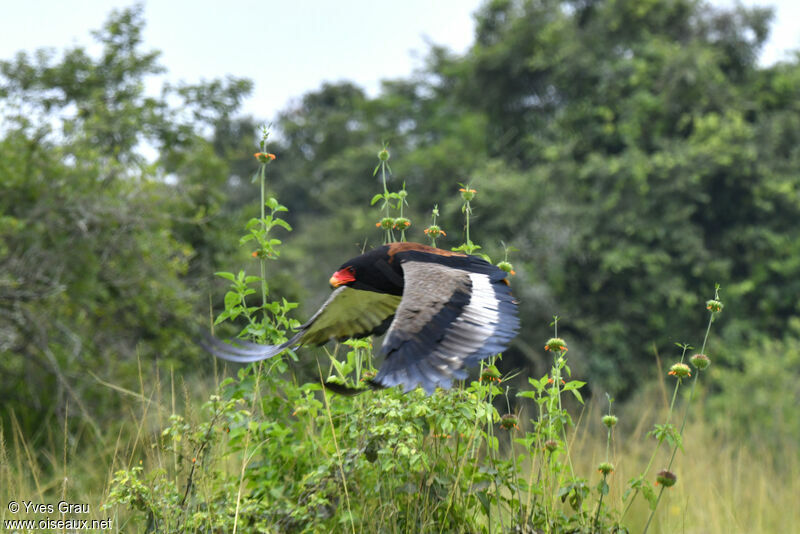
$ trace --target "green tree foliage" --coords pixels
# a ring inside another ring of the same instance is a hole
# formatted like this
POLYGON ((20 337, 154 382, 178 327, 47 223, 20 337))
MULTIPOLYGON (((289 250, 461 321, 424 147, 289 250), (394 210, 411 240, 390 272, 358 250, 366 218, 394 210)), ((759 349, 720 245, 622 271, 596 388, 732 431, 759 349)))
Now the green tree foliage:
MULTIPOLYGON (((443 248, 464 241, 457 183, 472 184, 481 194, 473 214, 474 236, 495 259, 502 257, 501 239, 516 247, 514 289, 522 304, 525 329, 502 364, 510 368, 535 367, 534 377, 547 368, 539 344, 552 314, 563 315, 575 371, 601 390, 628 392, 653 371, 653 346, 661 353, 694 334, 703 293, 719 280, 728 305, 720 336, 740 344, 758 346, 761 334, 782 335, 797 312, 800 205, 798 201, 800 66, 797 58, 764 69, 755 60, 768 32, 768 9, 719 9, 691 0, 494 0, 479 9, 474 45, 461 57, 434 46, 423 68, 409 78, 386 81, 375 98, 350 83, 326 84, 281 113, 275 125, 277 164, 271 168, 268 188, 290 209, 286 219, 295 227, 270 286, 276 296, 302 297, 304 317, 323 299, 324 281, 346 252, 383 239, 367 206, 379 182, 372 174, 375 152, 387 141, 393 153, 390 189, 410 191, 408 239, 420 241, 429 210, 439 204, 443 248)), ((161 362, 179 366, 198 357, 190 323, 207 314, 206 288, 214 271, 234 268, 252 252, 236 245, 244 205, 252 200, 253 159, 242 147, 256 146, 253 120, 237 115, 238 105, 251 89, 249 81, 231 78, 192 85, 165 85, 159 96, 145 92, 146 83, 163 72, 156 52, 142 50, 142 11, 138 8, 115 13, 95 36, 102 49, 97 57, 81 48, 23 53, 1 62, 0 207, 0 396, 29 429, 66 406, 90 420, 112 413, 97 409, 102 390, 88 372, 127 384, 137 366, 161 362)), ((744 365, 731 353, 724 359, 733 369, 744 365)))
POLYGON ((236 220, 224 214, 226 183, 233 172, 222 143, 208 140, 201 133, 216 132, 221 136, 243 136, 232 115, 251 88, 248 81, 232 79, 193 86, 165 87, 159 98, 146 95, 144 82, 163 70, 158 63, 158 53, 141 51, 142 8, 114 13, 95 37, 103 49, 96 58, 80 47, 59 54, 45 50, 0 62, 0 95, 4 104, 0 146, 0 291, 0 396, 3 400, 2 418, 17 417, 28 436, 52 415, 63 416, 68 403, 70 414, 98 429, 101 418, 114 418, 113 402, 94 376, 124 386, 135 379, 137 366, 161 361, 178 368, 198 356, 191 327, 207 303, 201 281, 210 278, 215 263, 233 251, 225 229, 236 220), (155 162, 141 155, 156 150, 155 162))
MULTIPOLYGON (((730 320, 722 334, 750 337, 760 332, 779 333, 797 312, 798 196, 798 61, 762 68, 755 58, 768 35, 769 9, 758 8, 717 9, 696 1, 496 1, 486 3, 478 13, 475 45, 461 58, 434 47, 425 69, 411 79, 385 83, 382 94, 371 100, 349 85, 326 86, 280 117, 278 129, 285 134, 282 150, 326 191, 337 207, 316 203, 314 221, 347 218, 356 234, 370 226, 347 212, 363 202, 365 140, 373 147, 386 138, 393 148, 395 177, 431 205, 411 205, 412 221, 441 202, 445 228, 458 228, 456 203, 447 204, 457 181, 492 190, 476 213, 480 241, 497 254, 501 238, 518 247, 519 279, 514 287, 522 300, 526 329, 510 358, 514 367, 538 358, 534 345, 552 312, 562 313, 581 353, 582 372, 601 379, 602 389, 629 391, 653 369, 654 345, 660 353, 691 334, 703 290, 719 280, 730 303, 730 320)), ((295 193, 280 174, 276 187, 289 206, 295 193)), ((309 226, 299 224, 301 241, 309 226)))

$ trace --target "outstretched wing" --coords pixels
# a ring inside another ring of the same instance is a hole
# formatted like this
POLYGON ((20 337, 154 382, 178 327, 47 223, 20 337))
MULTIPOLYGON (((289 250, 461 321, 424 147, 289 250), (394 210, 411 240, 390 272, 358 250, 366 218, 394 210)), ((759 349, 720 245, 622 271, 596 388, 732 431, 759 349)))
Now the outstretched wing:
POLYGON ((364 337, 373 334, 381 334, 386 331, 401 300, 400 296, 354 289, 343 285, 335 290, 317 312, 299 330, 291 339, 281 345, 263 345, 241 340, 235 340, 236 346, 211 338, 204 345, 213 355, 226 360, 244 363, 270 358, 290 348, 306 344, 321 345, 332 339, 340 340, 364 337))
POLYGON ((429 394, 438 386, 449 388, 453 380, 466 378, 465 367, 506 349, 519 328, 516 303, 505 278, 505 272, 475 257, 455 258, 451 260, 427 261, 417 254, 417 258, 402 262, 405 283, 403 297, 382 347, 386 358, 373 382, 385 388, 401 384, 406 392, 420 384, 429 394))

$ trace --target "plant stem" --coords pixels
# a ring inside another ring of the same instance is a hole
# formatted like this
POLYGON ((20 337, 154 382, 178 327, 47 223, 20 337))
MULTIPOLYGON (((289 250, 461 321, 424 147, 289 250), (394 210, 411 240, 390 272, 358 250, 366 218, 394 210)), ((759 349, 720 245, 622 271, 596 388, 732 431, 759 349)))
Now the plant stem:
MULTIPOLYGON (((262 294, 262 311, 266 321, 267 315, 267 296, 266 273, 266 257, 260 257, 261 292, 262 294)), ((262 162, 260 173, 260 199, 261 201, 260 212, 262 224, 264 224, 265 218, 265 192, 266 170, 266 164, 262 162)))
MULTIPOLYGON (((387 185, 386 176, 386 162, 381 159, 381 170, 382 182, 384 193, 384 200, 383 207, 385 212, 383 217, 387 218, 390 216, 389 193, 387 185)), ((393 233, 391 228, 387 228, 386 231, 385 244, 390 243, 394 241, 393 233)))
MULTIPOLYGON (((653 463, 659 448, 664 441, 664 437, 660 437, 656 446, 644 470, 640 476, 643 480, 649 471, 653 463)), ((678 390, 681 384, 681 380, 678 380, 675 385, 672 396, 669 409, 665 423, 665 425, 669 424, 675 405, 678 390)), ((634 492, 620 518, 621 521, 629 510, 639 493, 638 487, 634 492)), ((684 361, 686 352, 688 349, 689 345, 684 344, 680 362, 684 361)))
MULTIPOLYGON (((678 440, 673 449, 666 470, 670 470, 676 456, 677 451, 680 446, 681 440, 693 399, 697 381, 699 376, 700 370, 696 369, 689 396, 683 415, 678 435, 678 440)), ((644 529, 642 534, 646 534, 664 491, 665 487, 662 486, 644 529)), ((705 348, 709 337, 711 325, 714 320, 714 312, 710 311, 709 318, 705 334, 700 353, 705 355, 705 348)), ((718 295, 719 285, 715 289, 715 294, 714 299, 718 300, 718 295)), ((684 351, 681 360, 682 363, 688 346, 684 346, 684 351)), ((681 384, 679 379, 678 384, 681 384)))
POLYGON ((322 394, 329 423, 331 429, 332 437, 338 460, 338 465, 342 481, 351 529, 352 533, 355 534, 355 529, 354 524, 345 474, 343 468, 342 456, 339 448, 334 425, 332 419, 330 407, 326 390, 324 386, 324 381, 318 359, 317 364, 320 380, 322 387, 322 394))
MULTIPOLYGON (((593 523, 593 529, 596 529, 598 523, 600 511, 601 510, 604 493, 601 492, 598 502, 597 508, 595 516, 593 523)), ((607 484, 606 479, 607 481, 607 474, 603 474, 603 481, 607 484)))

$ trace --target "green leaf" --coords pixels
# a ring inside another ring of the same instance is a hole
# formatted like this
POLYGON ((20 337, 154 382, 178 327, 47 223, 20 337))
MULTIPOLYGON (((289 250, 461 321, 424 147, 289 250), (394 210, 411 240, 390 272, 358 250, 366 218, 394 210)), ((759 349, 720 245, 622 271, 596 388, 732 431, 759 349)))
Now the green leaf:
POLYGON ((576 390, 586 385, 586 382, 575 380, 573 380, 567 383, 566 383, 562 389, 563 390, 565 391, 570 390, 576 390))
POLYGON ((370 205, 373 205, 383 198, 383 194, 377 194, 375 195, 374 195, 370 202, 370 205))
POLYGON ((214 272, 215 276, 218 276, 224 279, 231 281, 235 281, 235 276, 233 273, 229 272, 214 272))
POLYGON ((273 222, 274 222, 274 225, 279 226, 287 230, 288 231, 292 231, 292 228, 289 223, 284 220, 279 218, 275 218, 273 222))
POLYGON ((649 484, 643 483, 640 488, 642 494, 648 502, 651 510, 655 510, 657 503, 657 496, 653 489, 649 484))
POLYGON ((231 291, 226 293, 224 298, 225 308, 229 310, 235 307, 241 303, 241 297, 238 293, 231 291))
POLYGON ((490 514, 490 502, 486 492, 484 490, 483 492, 479 492, 475 494, 478 499, 483 507, 485 512, 486 512, 487 516, 490 514))

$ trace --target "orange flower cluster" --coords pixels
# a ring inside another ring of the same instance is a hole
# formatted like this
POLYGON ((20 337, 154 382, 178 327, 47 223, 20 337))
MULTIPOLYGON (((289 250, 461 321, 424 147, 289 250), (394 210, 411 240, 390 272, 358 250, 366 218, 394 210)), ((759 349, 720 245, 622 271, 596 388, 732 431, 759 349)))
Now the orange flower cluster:
POLYGON ((544 348, 549 351, 556 352, 567 352, 568 348, 564 340, 560 338, 550 338, 547 342, 544 348))
POLYGON ((427 235, 433 235, 433 237, 437 237, 440 235, 445 236, 447 235, 445 231, 438 228, 439 227, 433 227, 433 226, 423 230, 423 232, 427 235))
POLYGON ((691 372, 689 366, 683 363, 677 363, 672 365, 668 374, 669 375, 674 376, 678 378, 682 378, 691 377, 691 372))
POLYGON ((496 367, 492 365, 485 368, 482 373, 480 379, 483 382, 488 381, 501 382, 501 375, 499 371, 496 367))
POLYGON ((506 414, 501 417, 500 424, 501 427, 506 430, 519 429, 518 422, 518 417, 514 414, 506 414))

